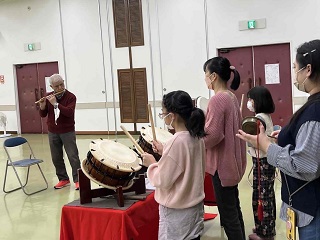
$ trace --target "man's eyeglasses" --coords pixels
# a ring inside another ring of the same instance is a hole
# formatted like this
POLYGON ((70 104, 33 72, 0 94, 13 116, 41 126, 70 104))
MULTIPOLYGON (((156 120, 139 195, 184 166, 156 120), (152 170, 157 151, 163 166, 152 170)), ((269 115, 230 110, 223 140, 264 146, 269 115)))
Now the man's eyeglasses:
POLYGON ((159 113, 158 115, 160 119, 163 119, 167 117, 170 113, 166 112, 167 113, 159 113))

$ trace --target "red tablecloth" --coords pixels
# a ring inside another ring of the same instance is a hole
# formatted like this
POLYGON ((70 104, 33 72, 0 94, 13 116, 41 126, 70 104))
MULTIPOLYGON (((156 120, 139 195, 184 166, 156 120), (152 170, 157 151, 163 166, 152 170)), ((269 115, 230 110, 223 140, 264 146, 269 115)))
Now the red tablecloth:
POLYGON ((155 202, 154 197, 154 193, 151 193, 146 200, 137 202, 127 209, 125 210, 119 210, 99 208, 76 207, 72 206, 64 206, 62 209, 60 235, 60 240, 127 240, 131 239, 148 240, 156 240, 158 235, 158 225, 159 221, 158 208, 158 203, 155 202))

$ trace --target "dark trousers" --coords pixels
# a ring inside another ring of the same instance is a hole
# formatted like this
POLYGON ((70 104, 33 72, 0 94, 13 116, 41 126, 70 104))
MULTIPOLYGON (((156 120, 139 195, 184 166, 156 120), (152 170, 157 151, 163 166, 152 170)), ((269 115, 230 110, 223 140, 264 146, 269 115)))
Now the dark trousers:
POLYGON ((218 209, 220 216, 221 225, 223 226, 228 239, 229 240, 244 240, 246 239, 245 235, 245 231, 243 218, 240 206, 239 194, 238 189, 238 185, 230 187, 222 187, 220 179, 217 171, 214 176, 212 176, 213 183, 218 209))
POLYGON ((76 182, 78 181, 78 175, 77 171, 80 167, 80 162, 77 145, 76 144, 76 137, 75 132, 71 132, 60 134, 56 134, 49 132, 48 134, 52 160, 56 170, 56 174, 59 180, 69 180, 65 165, 63 154, 63 146, 68 157, 72 170, 73 181, 76 182))

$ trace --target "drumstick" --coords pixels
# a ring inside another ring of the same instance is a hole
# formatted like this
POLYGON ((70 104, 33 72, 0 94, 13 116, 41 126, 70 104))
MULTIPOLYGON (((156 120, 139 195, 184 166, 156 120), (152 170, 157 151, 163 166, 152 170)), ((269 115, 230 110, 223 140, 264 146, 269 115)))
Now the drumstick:
POLYGON ((149 117, 150 119, 151 126, 153 138, 154 141, 156 141, 156 136, 154 122, 152 113, 151 108, 151 104, 148 104, 149 117))
POLYGON ((241 97, 240 108, 240 112, 242 116, 243 103, 244 99, 244 94, 243 93, 241 97))
POLYGON ((142 149, 131 135, 126 129, 124 126, 120 125, 120 127, 131 141, 137 149, 140 154, 143 154, 144 152, 142 149))
MULTIPOLYGON (((64 92, 65 90, 62 91, 54 93, 52 94, 55 96, 60 94, 64 92)), ((35 104, 39 103, 39 102, 47 97, 48 96, 44 97, 43 97, 39 99, 39 100, 35 102, 35 104)))

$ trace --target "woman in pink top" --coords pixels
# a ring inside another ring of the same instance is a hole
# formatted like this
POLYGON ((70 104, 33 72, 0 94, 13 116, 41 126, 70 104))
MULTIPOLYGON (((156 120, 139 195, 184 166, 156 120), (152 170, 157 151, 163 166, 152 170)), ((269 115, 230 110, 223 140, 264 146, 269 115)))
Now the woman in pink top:
POLYGON ((204 138, 206 150, 206 171, 212 175, 214 189, 220 216, 221 225, 223 226, 229 240, 242 240, 246 239, 243 219, 239 199, 238 184, 242 178, 246 167, 246 159, 245 144, 235 137, 241 125, 241 116, 239 104, 235 95, 228 89, 227 84, 233 71, 234 78, 231 84, 231 89, 235 90, 239 87, 240 81, 239 73, 235 69, 230 63, 228 59, 223 57, 216 57, 206 61, 204 65, 205 79, 208 89, 214 90, 215 94, 209 101, 207 110, 206 119, 205 130, 208 135, 204 138))
POLYGON ((203 138, 205 135, 204 127, 205 123, 205 117, 203 111, 193 106, 192 100, 188 93, 181 91, 175 91, 164 95, 162 105, 162 112, 159 116, 169 128, 175 128, 175 133, 171 139, 163 146, 157 142, 153 143, 154 150, 162 155, 161 159, 157 163, 152 154, 142 153, 143 163, 148 169, 147 173, 149 180, 155 188, 155 199, 159 204, 159 213, 160 217, 158 239, 161 240, 170 240, 199 239, 204 227, 203 220, 204 208, 203 210, 204 188, 205 164, 205 148, 203 138))

